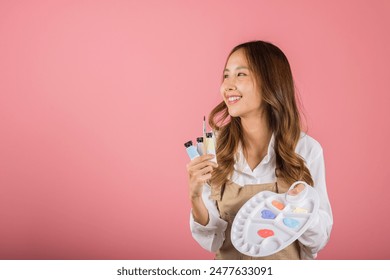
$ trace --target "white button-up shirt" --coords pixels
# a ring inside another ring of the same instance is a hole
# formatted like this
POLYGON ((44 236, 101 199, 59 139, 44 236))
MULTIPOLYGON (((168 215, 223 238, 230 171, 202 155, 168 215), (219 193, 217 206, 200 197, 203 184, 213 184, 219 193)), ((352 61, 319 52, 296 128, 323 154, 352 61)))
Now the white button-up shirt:
MULTIPOLYGON (((314 188, 317 192, 319 196, 320 204, 318 213, 313 222, 310 226, 298 239, 303 246, 301 246, 300 253, 302 259, 312 259, 316 258, 318 252, 325 246, 329 239, 333 223, 333 217, 327 193, 325 175, 325 167, 322 147, 316 140, 306 134, 301 133, 301 137, 297 144, 296 151, 305 161, 306 165, 310 172, 314 182, 314 188)), ((191 210, 190 219, 190 226, 193 238, 205 249, 212 252, 216 252, 222 245, 224 241, 227 222, 220 218, 219 212, 216 206, 216 202, 209 198, 211 191, 209 185, 204 185, 202 197, 209 213, 209 223, 205 226, 195 222, 191 210)), ((274 146, 274 136, 272 136, 268 148, 267 154, 256 168, 252 171, 246 161, 240 148, 237 154, 233 173, 230 180, 241 186, 256 184, 262 184, 276 181, 275 172, 276 167, 274 146)))

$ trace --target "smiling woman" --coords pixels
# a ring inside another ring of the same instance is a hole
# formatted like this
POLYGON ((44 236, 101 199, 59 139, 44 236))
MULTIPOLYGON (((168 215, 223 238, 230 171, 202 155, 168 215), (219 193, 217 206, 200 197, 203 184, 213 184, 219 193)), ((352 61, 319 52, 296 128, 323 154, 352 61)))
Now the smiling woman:
MULTIPOLYGON (((203 155, 192 160, 187 166, 189 176, 190 196, 192 207, 190 223, 193 236, 203 248, 216 253, 216 259, 250 259, 254 258, 245 246, 245 237, 243 241, 243 248, 237 250, 230 239, 230 233, 233 221, 240 208, 255 194, 266 190, 278 193, 285 193, 295 181, 303 181, 312 187, 318 195, 320 203, 318 212, 310 213, 313 221, 306 231, 287 247, 271 255, 261 257, 261 259, 313 259, 329 240, 333 219, 326 188, 323 152, 320 144, 302 131, 298 108, 296 102, 293 78, 288 60, 282 51, 273 44, 262 41, 253 41, 236 46, 229 55, 223 73, 223 79, 220 90, 223 101, 211 111, 209 121, 217 137, 217 164, 210 161, 211 155, 203 155)), ((281 230, 283 226, 276 223, 281 217, 276 217, 274 222, 269 224, 269 228, 252 230, 264 232, 276 232, 271 236, 257 236, 259 244, 267 237, 270 245, 284 242, 281 230)), ((281 215, 290 215, 291 206, 279 208, 269 202, 269 207, 281 215)), ((298 187, 292 191, 296 196, 300 191, 298 187)), ((260 217, 251 217, 256 220, 260 217)))

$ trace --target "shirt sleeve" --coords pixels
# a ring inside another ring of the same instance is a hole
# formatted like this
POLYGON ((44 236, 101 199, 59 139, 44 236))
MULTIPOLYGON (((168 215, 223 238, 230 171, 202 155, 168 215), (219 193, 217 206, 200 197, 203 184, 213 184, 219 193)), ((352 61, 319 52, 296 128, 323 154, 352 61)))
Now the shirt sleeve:
POLYGON ((317 192, 319 196, 319 201, 320 203, 318 213, 309 227, 298 240, 301 242, 301 259, 314 259, 317 257, 317 253, 326 245, 329 240, 331 231, 333 224, 333 217, 326 187, 325 172, 325 166, 322 147, 316 157, 310 162, 308 166, 314 182, 314 188, 317 192))
POLYGON ((202 198, 208 211, 209 215, 209 220, 208 225, 204 226, 200 224, 195 221, 192 214, 192 209, 190 215, 190 227, 193 238, 198 242, 200 246, 207 250, 211 252, 216 252, 222 245, 226 236, 224 234, 227 227, 227 222, 220 218, 219 212, 215 202, 209 198, 211 191, 210 186, 206 184, 203 188, 202 198))

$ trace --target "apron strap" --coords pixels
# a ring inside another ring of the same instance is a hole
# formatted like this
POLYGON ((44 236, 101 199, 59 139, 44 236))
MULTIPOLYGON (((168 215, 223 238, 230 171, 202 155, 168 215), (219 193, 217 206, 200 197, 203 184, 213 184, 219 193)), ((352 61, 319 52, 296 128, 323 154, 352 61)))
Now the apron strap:
POLYGON ((222 200, 222 195, 225 187, 225 183, 223 186, 217 187, 212 185, 210 186, 211 190, 211 195, 209 197, 211 200, 220 201, 222 200))

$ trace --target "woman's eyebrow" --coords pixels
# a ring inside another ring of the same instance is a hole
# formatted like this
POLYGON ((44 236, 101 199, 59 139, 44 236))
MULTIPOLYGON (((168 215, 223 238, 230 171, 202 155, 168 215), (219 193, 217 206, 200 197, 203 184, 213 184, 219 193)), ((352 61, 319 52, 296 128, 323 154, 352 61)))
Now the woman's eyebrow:
MULTIPOLYGON (((245 66, 240 66, 236 68, 235 69, 235 70, 246 69, 248 70, 249 68, 245 66)), ((226 68, 225 68, 224 72, 230 72, 230 70, 226 68)))

